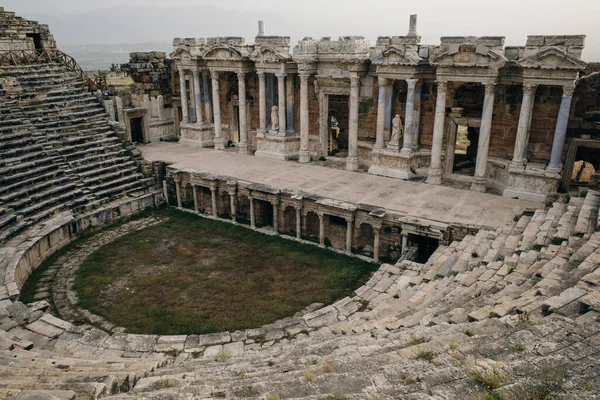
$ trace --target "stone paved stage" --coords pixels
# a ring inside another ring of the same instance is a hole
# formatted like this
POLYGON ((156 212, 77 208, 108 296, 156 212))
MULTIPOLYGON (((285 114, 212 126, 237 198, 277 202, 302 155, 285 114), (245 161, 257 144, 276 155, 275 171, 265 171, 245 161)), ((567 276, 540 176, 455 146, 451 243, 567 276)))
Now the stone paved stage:
POLYGON ((384 208, 390 211, 412 217, 447 223, 471 224, 480 226, 497 227, 504 224, 527 208, 533 209, 543 208, 543 204, 528 201, 516 200, 494 195, 401 180, 289 161, 281 161, 262 158, 226 151, 187 147, 178 143, 158 142, 139 147, 144 158, 149 161, 164 161, 174 168, 213 174, 265 185, 278 189, 295 189, 309 193, 356 204, 361 203, 384 208))

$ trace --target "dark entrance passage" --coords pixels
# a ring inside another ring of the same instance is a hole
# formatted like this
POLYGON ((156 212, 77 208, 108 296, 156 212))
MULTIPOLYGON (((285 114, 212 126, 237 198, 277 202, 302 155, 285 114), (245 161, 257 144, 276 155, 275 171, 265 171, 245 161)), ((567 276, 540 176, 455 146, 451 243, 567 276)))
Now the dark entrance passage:
POLYGON ((425 236, 410 234, 409 233, 408 238, 409 243, 418 247, 417 255, 415 261, 419 263, 425 263, 438 247, 439 245, 439 240, 425 236))
POLYGON ((25 37, 32 38, 34 43, 34 47, 37 53, 40 54, 43 50, 42 42, 41 39, 41 35, 38 33, 27 33, 25 37))
POLYGON ((131 118, 130 122, 131 130, 131 139, 133 143, 144 143, 143 124, 143 118, 139 117, 137 118, 131 118))
POLYGON ((329 123, 328 154, 331 156, 336 156, 345 158, 347 156, 348 144, 349 114, 349 96, 341 95, 329 95, 329 123))
POLYGON ((453 173, 472 176, 474 175, 477 154, 479 130, 478 128, 470 127, 463 125, 458 125, 456 136, 455 151, 453 167, 453 173))

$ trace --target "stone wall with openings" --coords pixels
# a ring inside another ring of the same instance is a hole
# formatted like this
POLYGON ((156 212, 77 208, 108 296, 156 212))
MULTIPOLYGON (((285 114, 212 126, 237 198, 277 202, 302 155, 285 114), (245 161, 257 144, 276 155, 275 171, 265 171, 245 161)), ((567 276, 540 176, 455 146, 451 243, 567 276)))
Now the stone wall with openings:
POLYGON ((166 58, 165 52, 136 52, 130 54, 130 61, 126 68, 134 82, 131 87, 132 99, 133 104, 139 106, 144 103, 142 102, 143 95, 148 95, 151 97, 162 95, 165 107, 169 108, 173 105, 172 80, 174 78, 173 69, 173 61, 166 58))

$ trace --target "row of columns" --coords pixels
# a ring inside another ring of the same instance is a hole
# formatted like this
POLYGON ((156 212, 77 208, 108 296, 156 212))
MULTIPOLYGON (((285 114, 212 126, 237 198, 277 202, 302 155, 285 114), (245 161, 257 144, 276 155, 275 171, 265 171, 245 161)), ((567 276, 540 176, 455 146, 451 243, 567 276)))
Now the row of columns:
MULTIPOLYGON (((408 88, 406 101, 404 131, 403 142, 401 148, 401 154, 405 156, 409 156, 416 145, 415 134, 415 110, 417 87, 418 79, 405 79, 408 88)), ((391 102, 390 87, 393 88, 394 79, 381 77, 378 80, 379 89, 378 96, 378 101, 377 120, 375 149, 384 149, 385 136, 384 135, 387 121, 391 112, 391 102)))
POLYGON ((186 82, 186 69, 179 67, 178 69, 180 80, 180 86, 182 110, 182 123, 191 123, 195 119, 196 123, 199 124, 212 121, 212 101, 208 87, 209 83, 208 77, 209 75, 208 71, 202 71, 202 77, 204 89, 204 93, 201 92, 200 85, 200 71, 197 69, 191 69, 191 75, 187 75, 189 78, 189 86, 190 98, 188 98, 188 85, 186 82), (201 106, 204 102, 204 107, 201 106), (190 109, 192 113, 190 116, 190 109))
MULTIPOLYGON (((285 136, 286 133, 294 131, 294 78, 286 73, 275 73, 277 79, 278 103, 278 120, 279 124, 277 132, 279 136, 285 136)), ((267 109, 267 96, 266 73, 263 71, 258 71, 259 85, 259 125, 258 136, 264 136, 267 132, 267 115, 271 111, 267 109)))
MULTIPOLYGON (((484 83, 485 93, 479 138, 475 171, 473 183, 471 189, 477 191, 485 191, 486 171, 495 97, 495 82, 484 83)), ((431 155, 431 160, 427 183, 440 185, 442 174, 441 154, 442 150, 448 83, 440 80, 437 84, 437 95, 431 155)), ((520 113, 511 167, 523 167, 525 163, 526 151, 528 144, 536 89, 537 85, 526 82, 523 86, 523 98, 520 113)), ((555 130, 550 160, 546 170, 555 173, 559 173, 574 89, 573 84, 563 87, 563 94, 555 130)))
MULTIPOLYGON (((353 216, 345 217, 347 222, 346 245, 346 253, 351 254, 352 248, 353 222, 353 216)), ((319 243, 320 247, 325 247, 324 213, 318 212, 319 222, 319 243)), ((374 244, 373 249, 375 262, 379 261, 379 252, 380 230, 374 227, 374 244)), ((211 196, 212 216, 217 218, 217 187, 210 185, 211 196)), ((279 206, 279 202, 271 202, 273 209, 273 228, 276 233, 279 233, 278 218, 279 206)), ((256 229, 256 222, 254 197, 249 196, 250 210, 250 224, 251 228, 256 229)), ((230 210, 233 221, 236 217, 236 191, 229 191, 230 201, 230 210)), ((301 211, 299 207, 296 207, 296 239, 301 240, 301 211)), ((176 198, 178 208, 182 208, 181 181, 176 179, 175 181, 176 189, 176 198)), ((197 195, 197 189, 198 185, 192 184, 194 207, 195 212, 199 213, 199 207, 197 195)))

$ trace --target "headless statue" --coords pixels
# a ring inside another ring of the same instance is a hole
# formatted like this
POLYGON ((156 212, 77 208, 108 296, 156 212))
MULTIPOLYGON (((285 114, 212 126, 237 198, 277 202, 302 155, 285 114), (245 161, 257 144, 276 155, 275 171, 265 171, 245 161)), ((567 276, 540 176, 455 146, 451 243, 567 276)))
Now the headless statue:
POLYGON ((392 122, 392 134, 391 138, 389 142, 389 145, 394 146, 399 146, 400 142, 403 137, 403 124, 399 114, 398 115, 397 113, 392 122))
POLYGON ((279 129, 279 124, 278 107, 276 106, 272 106, 271 111, 271 129, 276 131, 277 130, 279 129))

